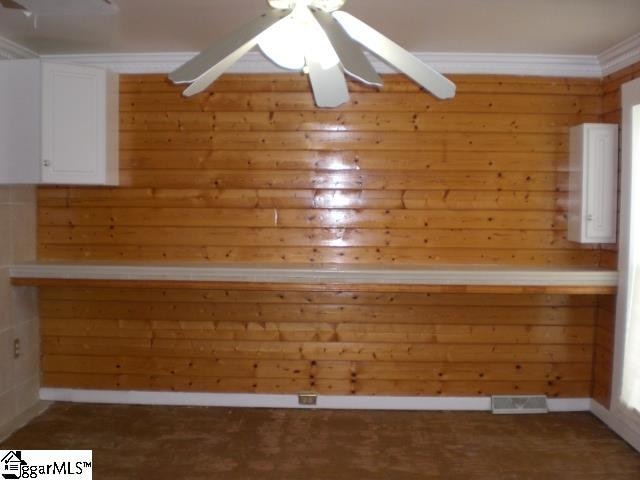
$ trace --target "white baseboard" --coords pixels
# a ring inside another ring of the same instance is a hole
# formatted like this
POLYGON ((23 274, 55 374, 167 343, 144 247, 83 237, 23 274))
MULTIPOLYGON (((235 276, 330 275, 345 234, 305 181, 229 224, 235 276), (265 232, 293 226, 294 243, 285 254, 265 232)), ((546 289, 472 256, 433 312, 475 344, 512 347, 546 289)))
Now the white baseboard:
POLYGON ((603 406, 595 400, 591 400, 591 406, 590 411, 613 431, 621 437, 635 449, 640 453, 640 432, 631 428, 629 424, 622 418, 616 415, 611 411, 603 406))
MULTIPOLYGON (((41 400, 86 403, 188 406, 201 406, 259 408, 318 409, 387 410, 405 410, 490 411, 491 402, 489 397, 408 397, 386 396, 318 396, 317 406, 300 406, 296 395, 245 394, 201 393, 93 390, 42 388, 40 394, 41 400)), ((555 412, 590 411, 590 398, 575 398, 573 399, 549 399, 549 410, 555 412)))
POLYGON ((16 431, 28 423, 34 418, 38 416, 46 410, 49 406, 51 402, 43 401, 41 400, 8 423, 0 427, 0 442, 3 441, 16 431))
POLYGON ((548 399, 548 406, 550 412, 586 412, 590 410, 591 398, 568 398, 566 399, 558 398, 555 399, 548 399))

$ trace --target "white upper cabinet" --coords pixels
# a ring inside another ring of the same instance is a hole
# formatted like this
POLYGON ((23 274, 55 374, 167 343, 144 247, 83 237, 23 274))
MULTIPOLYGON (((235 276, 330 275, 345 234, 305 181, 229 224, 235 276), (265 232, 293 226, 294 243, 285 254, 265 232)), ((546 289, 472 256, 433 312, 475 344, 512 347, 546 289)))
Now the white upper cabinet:
POLYGON ((570 129, 570 185, 568 231, 569 240, 582 243, 616 243, 617 217, 618 163, 618 126, 613 124, 582 124, 570 129))
POLYGON ((118 131, 117 120, 118 84, 116 75, 104 69, 44 62, 42 66, 42 183, 103 184, 118 184, 118 131))
POLYGON ((9 152, 0 149, 0 183, 32 183, 98 185, 114 185, 118 183, 118 75, 101 68, 60 64, 35 60, 1 61, 0 71, 11 71, 13 80, 10 85, 0 84, 0 102, 6 101, 18 92, 24 97, 30 99, 28 115, 20 113, 20 126, 12 122, 13 116, 25 108, 11 103, 8 109, 0 108, 0 125, 9 125, 4 134, 20 140, 9 152), (24 62, 29 65, 29 70, 20 65, 24 62), (3 175, 3 167, 8 175, 3 175))

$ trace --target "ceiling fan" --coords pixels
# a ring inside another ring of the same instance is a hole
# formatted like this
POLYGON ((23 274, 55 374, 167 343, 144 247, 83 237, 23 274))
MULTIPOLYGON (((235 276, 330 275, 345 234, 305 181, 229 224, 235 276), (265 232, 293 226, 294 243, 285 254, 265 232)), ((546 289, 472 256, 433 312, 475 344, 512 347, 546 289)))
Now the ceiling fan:
POLYGON ((184 92, 184 96, 191 96, 203 91, 243 56, 257 45, 267 57, 283 68, 304 71, 309 77, 317 107, 337 107, 350 100, 345 74, 370 86, 382 86, 382 80, 365 55, 362 46, 411 78, 425 89, 440 99, 454 98, 456 86, 452 82, 391 40, 348 13, 340 10, 346 0, 268 0, 270 10, 219 41, 181 66, 169 75, 170 80, 177 84, 191 84, 184 92))
POLYGON ((118 12, 118 6, 111 0, 5 0, 0 0, 0 4, 3 8, 22 12, 28 16, 81 15, 90 15, 113 14, 118 12))

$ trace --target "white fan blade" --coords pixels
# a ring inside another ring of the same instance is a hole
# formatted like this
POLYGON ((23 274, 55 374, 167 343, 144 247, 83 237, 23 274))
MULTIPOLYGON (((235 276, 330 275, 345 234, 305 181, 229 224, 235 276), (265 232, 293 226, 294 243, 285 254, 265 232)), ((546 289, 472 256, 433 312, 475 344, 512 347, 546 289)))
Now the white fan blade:
MULTIPOLYGON (((241 48, 226 57, 221 61, 214 65, 207 71, 193 82, 183 91, 183 95, 187 97, 195 95, 204 91, 224 73, 253 47, 251 44, 248 48, 241 48)), ((186 83, 184 82, 174 82, 177 83, 186 83)))
POLYGON ((443 99, 454 98, 456 89, 455 84, 430 67, 426 65, 413 55, 363 22, 344 11, 337 11, 332 14, 340 24, 352 38, 411 78, 438 98, 443 99))
POLYGON ((222 39, 206 50, 194 57, 169 75, 170 80, 177 84, 184 83, 193 83, 190 87, 185 90, 184 95, 191 96, 204 90, 237 61, 257 44, 261 35, 272 28, 279 22, 291 14, 291 10, 271 10, 250 22, 228 36, 222 39))
POLYGON ((374 86, 382 86, 382 80, 364 54, 361 47, 350 37, 332 15, 321 10, 317 9, 311 9, 314 16, 326 34, 341 62, 343 68, 347 74, 366 84, 374 86))
POLYGON ((316 105, 322 108, 332 108, 337 107, 349 101, 349 95, 347 83, 342 70, 338 64, 332 67, 324 69, 319 62, 308 60, 307 65, 311 84, 316 105))

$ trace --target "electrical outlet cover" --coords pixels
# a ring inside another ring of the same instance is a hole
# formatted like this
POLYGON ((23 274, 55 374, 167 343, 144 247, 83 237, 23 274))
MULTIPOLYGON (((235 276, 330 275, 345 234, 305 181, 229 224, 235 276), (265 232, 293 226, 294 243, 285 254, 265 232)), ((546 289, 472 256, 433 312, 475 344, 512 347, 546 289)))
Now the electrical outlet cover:
POLYGON ((298 395, 298 401, 299 405, 316 405, 317 403, 317 393, 313 392, 300 392, 298 395))

